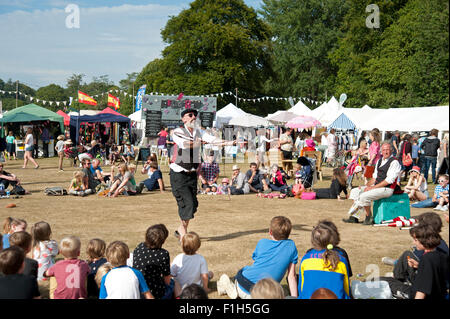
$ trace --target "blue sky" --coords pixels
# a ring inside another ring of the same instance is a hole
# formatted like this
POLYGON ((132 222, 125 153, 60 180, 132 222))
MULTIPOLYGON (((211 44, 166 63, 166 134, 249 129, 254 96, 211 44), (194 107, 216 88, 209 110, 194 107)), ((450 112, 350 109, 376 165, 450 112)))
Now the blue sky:
MULTIPOLYGON (((158 57, 164 47, 159 31, 164 27, 169 17, 189 7, 190 0, 97 0, 93 1, 81 0, 0 0, 0 28, 2 35, 2 48, 0 48, 0 78, 6 81, 10 78, 21 81, 35 89, 53 83, 65 86, 67 78, 73 73, 86 74, 84 81, 90 82, 94 76, 107 75, 116 84, 130 72, 139 72, 149 62, 158 57), (68 4, 76 4, 80 10, 80 28, 67 28, 66 21, 71 12, 64 12, 68 4)), ((263 0, 244 0, 246 4, 254 8, 259 8, 263 0)))

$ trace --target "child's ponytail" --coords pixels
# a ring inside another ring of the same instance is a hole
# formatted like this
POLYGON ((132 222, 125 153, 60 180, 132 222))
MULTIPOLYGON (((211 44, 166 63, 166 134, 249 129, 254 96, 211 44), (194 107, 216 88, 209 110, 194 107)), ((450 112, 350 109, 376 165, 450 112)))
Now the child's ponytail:
POLYGON ((313 230, 311 236, 311 242, 314 248, 318 250, 326 249, 322 255, 325 267, 330 269, 330 271, 334 271, 336 268, 340 260, 339 256, 336 251, 333 250, 334 247, 332 243, 334 240, 334 234, 331 228, 326 226, 319 223, 313 230))
POLYGON ((334 271, 336 268, 340 260, 339 256, 336 251, 333 250, 333 246, 332 244, 328 244, 324 253, 323 254, 323 258, 325 267, 331 269, 329 270, 334 271))

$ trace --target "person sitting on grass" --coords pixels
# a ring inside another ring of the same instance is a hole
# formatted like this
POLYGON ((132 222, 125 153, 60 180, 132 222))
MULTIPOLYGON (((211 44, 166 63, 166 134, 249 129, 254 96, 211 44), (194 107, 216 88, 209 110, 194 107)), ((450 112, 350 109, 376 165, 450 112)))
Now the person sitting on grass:
POLYGON ((40 299, 40 294, 36 278, 32 276, 23 274, 25 255, 25 253, 23 249, 17 246, 13 246, 0 252, 0 272, 3 276, 0 276, 0 299, 40 299))
POLYGON ((217 291, 219 295, 226 294, 232 299, 236 299, 238 296, 242 299, 251 299, 251 291, 253 287, 259 280, 270 277, 280 283, 287 271, 287 279, 291 296, 297 297, 297 282, 295 272, 295 266, 298 260, 298 252, 295 244, 289 237, 292 227, 291 221, 287 218, 283 216, 276 216, 270 221, 269 235, 270 239, 263 239, 259 240, 253 253, 252 258, 254 261, 252 265, 246 266, 239 270, 235 277, 235 283, 232 283, 229 277, 225 274, 222 275, 217 283, 217 291))
POLYGON ((123 161, 128 164, 130 164, 131 160, 134 160, 135 156, 135 152, 134 148, 131 144, 130 141, 126 141, 128 142, 124 143, 124 148, 121 156, 123 161))
POLYGON ((213 192, 213 193, 217 192, 217 180, 219 176, 220 171, 218 163, 215 160, 214 151, 210 151, 209 155, 206 160, 206 161, 201 163, 199 171, 199 177, 201 181, 202 185, 202 190, 206 193, 213 192))
POLYGON ((101 278, 99 299, 141 299, 141 294, 146 299, 154 299, 141 272, 131 267, 127 266, 126 262, 130 255, 128 246, 124 243, 120 241, 114 241, 107 246, 106 253, 107 260, 114 267, 101 278))
POLYGON ((93 192, 91 189, 87 189, 85 188, 85 184, 83 180, 85 174, 81 171, 75 171, 73 174, 73 178, 70 183, 69 189, 68 190, 68 194, 71 195, 84 197, 93 192))
POLYGON ((98 299, 99 293, 99 288, 95 281, 95 277, 99 268, 100 267, 107 262, 106 257, 105 259, 106 243, 101 239, 95 238, 90 240, 86 249, 86 253, 88 257, 87 262, 90 269, 90 272, 87 278, 87 289, 88 297, 98 299))
POLYGON ((107 196, 110 197, 116 197, 120 194, 129 195, 136 195, 137 192, 135 183, 133 186, 134 175, 129 169, 127 163, 123 163, 119 165, 118 171, 119 169, 119 174, 115 176, 109 192, 107 196))
POLYGON ((60 252, 64 257, 64 259, 57 262, 44 272, 44 277, 55 277, 57 284, 56 290, 54 292, 54 299, 87 299, 87 289, 86 284, 88 275, 90 271, 89 265, 84 261, 79 259, 81 248, 81 243, 79 238, 75 236, 69 236, 62 239, 60 245, 60 252))
POLYGON ((100 166, 100 159, 96 158, 94 158, 93 160, 92 158, 90 169, 93 176, 95 180, 97 180, 99 183, 106 184, 110 181, 111 175, 111 173, 104 172, 102 168, 100 166))
POLYGON ((251 299, 285 299, 283 288, 280 283, 276 281, 271 278, 263 278, 256 283, 251 290, 251 299))
POLYGON ((347 187, 347 180, 345 172, 339 168, 334 168, 333 171, 332 181, 329 188, 325 188, 315 189, 316 199, 336 199, 340 202, 342 200, 340 196, 341 192, 344 192, 345 196, 345 199, 348 198, 347 187))
POLYGON ((250 165, 250 169, 248 170, 246 174, 247 182, 249 184, 250 192, 258 193, 261 192, 266 192, 266 193, 270 191, 269 187, 265 179, 263 174, 261 174, 259 169, 258 168, 257 163, 252 162, 250 165))
MULTIPOLYGON (((12 189, 11 194, 15 193, 20 194, 29 194, 31 193, 27 191, 22 188, 20 179, 15 175, 11 173, 7 172, 3 170, 4 166, 4 164, 0 162, 0 184, 3 184, 3 187, 5 191, 6 191, 9 186, 11 185, 13 190, 12 189)), ((3 195, 5 194, 0 194, 3 195)))
MULTIPOLYGON (((25 251, 25 256, 31 251, 32 247, 32 236, 28 233, 24 231, 19 231, 12 234, 9 239, 10 246, 16 246, 21 248, 25 251)), ((32 275, 37 281, 38 271, 38 263, 36 260, 26 257, 25 257, 23 273, 25 275, 32 275)))
POLYGON ((435 210, 448 211, 449 201, 449 175, 445 174, 442 174, 438 176, 438 183, 439 183, 435 188, 434 196, 433 197, 432 201, 438 203, 438 205, 434 208, 435 210))
POLYGON ((322 224, 318 224, 313 230, 311 234, 311 243, 313 248, 307 251, 300 263, 298 287, 298 293, 299 299, 310 299, 311 295, 319 288, 328 288, 340 299, 350 299, 350 285, 348 264, 347 260, 340 251, 334 249, 333 240, 334 233, 332 229, 322 224))
POLYGON ((13 218, 14 217, 8 217, 4 220, 3 227, 3 231, 4 233, 2 238, 3 244, 3 249, 9 248, 10 246, 9 238, 13 233, 21 231, 25 231, 27 227, 27 223, 25 220, 13 218))
POLYGON ((208 270, 207 262, 203 256, 197 253, 197 252, 201 245, 201 240, 197 233, 193 232, 188 232, 182 237, 181 242, 183 253, 176 256, 173 261, 170 267, 170 272, 175 282, 174 289, 175 298, 181 295, 182 289, 191 284, 194 283, 202 286, 206 293, 210 292, 208 286, 209 282, 214 276, 213 272, 208 270))
POLYGON ((279 169, 278 165, 274 164, 271 167, 271 171, 269 179, 269 185, 270 189, 274 191, 278 191, 281 193, 285 193, 288 191, 289 187, 286 181, 286 175, 279 169))
POLYGON ((421 174, 420 167, 414 165, 410 171, 409 170, 410 177, 406 186, 405 187, 405 191, 410 199, 410 201, 421 201, 426 200, 429 196, 427 188, 427 183, 425 179, 423 174, 421 174))
POLYGON ((437 249, 441 242, 441 238, 439 234, 431 225, 424 223, 419 223, 418 225, 411 228, 410 232, 414 245, 420 250, 424 250, 424 253, 419 262, 411 257, 407 258, 409 267, 418 268, 415 276, 412 280, 411 284, 392 277, 380 277, 379 281, 387 281, 394 297, 404 299, 418 299, 443 300, 448 299, 448 288, 450 268, 449 267, 449 255, 444 253, 437 249))
POLYGON ((208 295, 207 294, 202 286, 193 283, 185 287, 182 291, 179 297, 181 299, 208 299, 208 295))
POLYGON ((148 191, 159 190, 162 194, 165 190, 162 173, 159 169, 157 163, 153 162, 149 163, 151 164, 146 164, 140 173, 144 174, 148 174, 150 177, 140 183, 138 187, 138 190, 142 192, 143 188, 146 187, 148 191))

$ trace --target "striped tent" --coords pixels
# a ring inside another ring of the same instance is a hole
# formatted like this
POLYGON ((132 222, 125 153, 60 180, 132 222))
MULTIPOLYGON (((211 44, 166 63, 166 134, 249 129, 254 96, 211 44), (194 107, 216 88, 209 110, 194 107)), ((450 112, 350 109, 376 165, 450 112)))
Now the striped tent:
POLYGON ((356 129, 356 125, 343 113, 342 113, 329 125, 328 129, 335 128, 333 129, 350 130, 354 130, 356 129))

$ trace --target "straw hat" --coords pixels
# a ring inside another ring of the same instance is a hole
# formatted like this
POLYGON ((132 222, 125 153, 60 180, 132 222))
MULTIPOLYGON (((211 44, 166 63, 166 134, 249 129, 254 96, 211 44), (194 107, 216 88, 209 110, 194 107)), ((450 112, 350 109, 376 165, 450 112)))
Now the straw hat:
POLYGON ((237 166, 239 165, 233 165, 232 170, 235 171, 233 170, 238 170, 241 169, 237 166))
POLYGON ((71 139, 68 139, 63 143, 67 145, 73 144, 72 143, 71 139))
POLYGON ((59 135, 57 138, 57 140, 64 140, 65 136, 63 135, 59 135))

